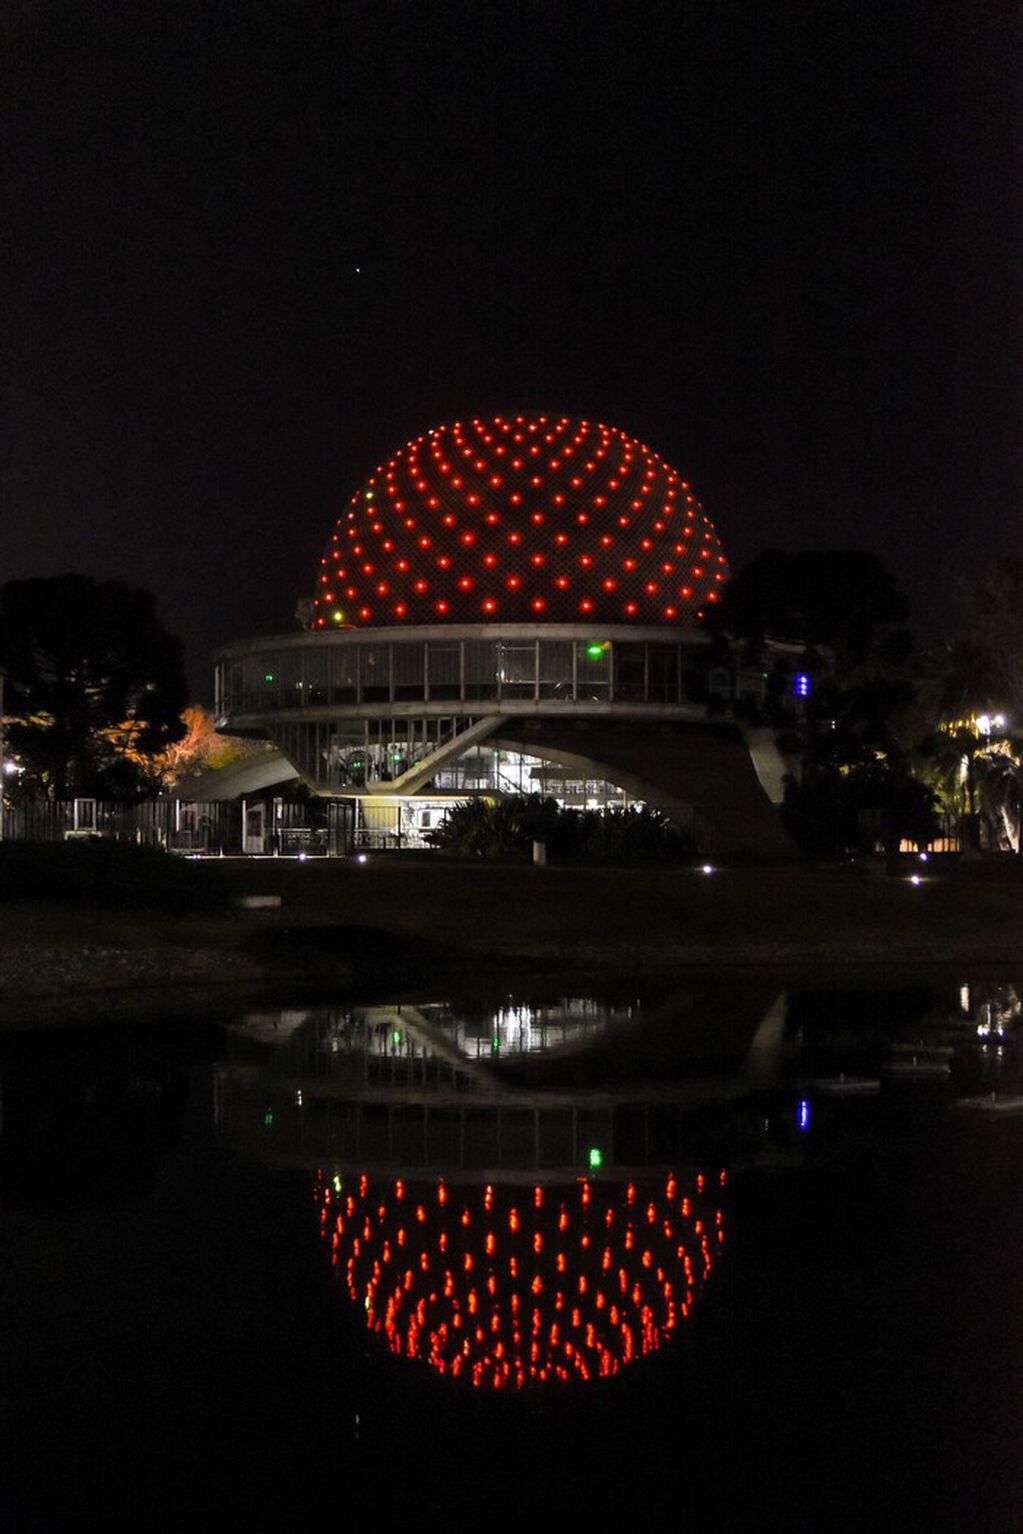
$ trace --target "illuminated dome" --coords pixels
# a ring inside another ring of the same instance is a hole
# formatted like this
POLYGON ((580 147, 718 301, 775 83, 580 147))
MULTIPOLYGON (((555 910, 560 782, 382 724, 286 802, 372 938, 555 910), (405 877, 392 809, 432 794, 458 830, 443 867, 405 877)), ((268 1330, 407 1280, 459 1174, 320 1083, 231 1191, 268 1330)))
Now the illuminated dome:
POLYGON ((562 416, 528 413, 457 422, 435 428, 397 451, 360 489, 339 519, 319 569, 310 626, 316 629, 450 623, 581 622, 660 624, 698 620, 718 597, 728 569, 718 538, 688 483, 649 448, 611 426, 562 416))

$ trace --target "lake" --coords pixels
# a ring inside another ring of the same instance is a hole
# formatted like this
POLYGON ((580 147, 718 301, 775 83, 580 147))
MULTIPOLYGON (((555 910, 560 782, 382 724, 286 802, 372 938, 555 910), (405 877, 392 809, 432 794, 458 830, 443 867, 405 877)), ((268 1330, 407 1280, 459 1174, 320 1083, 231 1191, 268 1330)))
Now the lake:
POLYGON ((731 975, 641 992, 549 981, 474 984, 339 997, 331 1006, 264 1009, 209 1024, 0 1034, 0 1257, 4 1325, 2 1529, 271 1526, 351 1519, 523 1523, 536 1519, 697 1520, 707 1530, 1013 1530, 1023 1527, 1023 1217, 1018 1187, 1023 1147, 1023 978, 934 974, 875 985, 731 975))

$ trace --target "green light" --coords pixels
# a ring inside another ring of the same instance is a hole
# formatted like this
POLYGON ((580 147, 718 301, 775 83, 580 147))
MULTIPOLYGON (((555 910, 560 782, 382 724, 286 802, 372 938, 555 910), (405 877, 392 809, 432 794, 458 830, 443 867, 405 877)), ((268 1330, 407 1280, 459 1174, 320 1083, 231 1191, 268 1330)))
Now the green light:
POLYGON ((587 654, 589 658, 596 659, 603 658, 606 648, 605 643, 593 642, 587 646, 587 654))
POLYGON ((500 1040, 499 1035, 494 1035, 492 1039, 492 1048, 494 1051, 498 1051, 500 1046, 500 1040))
POLYGON ((600 1149, 596 1147, 591 1147, 588 1154, 589 1165, 591 1169, 599 1169, 602 1165, 602 1153, 600 1149))
POLYGON ((273 1114, 272 1110, 268 1109, 265 1114, 264 1119, 264 1127, 271 1127, 273 1123, 273 1114))
POLYGON ((264 683, 272 683, 274 680, 274 674, 269 672, 264 674, 264 683))
POLYGON ((334 1191, 339 1194, 342 1192, 342 1182, 340 1176, 334 1175, 333 1181, 334 1191))
POLYGON ((395 1045, 400 1044, 403 1036, 400 1030, 395 1029, 392 1034, 392 1040, 395 1045))

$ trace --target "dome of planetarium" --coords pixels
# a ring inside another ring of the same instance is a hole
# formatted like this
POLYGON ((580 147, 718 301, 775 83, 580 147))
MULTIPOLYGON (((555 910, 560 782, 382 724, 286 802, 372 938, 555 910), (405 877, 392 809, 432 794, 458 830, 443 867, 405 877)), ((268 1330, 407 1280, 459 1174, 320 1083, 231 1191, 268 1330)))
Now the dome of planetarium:
POLYGON ((587 622, 658 625, 696 622, 718 598, 729 570, 716 533, 688 483, 656 453, 618 429, 598 422, 531 412, 470 419, 440 426, 403 446, 366 481, 340 516, 319 567, 310 621, 313 630, 450 623, 587 622))

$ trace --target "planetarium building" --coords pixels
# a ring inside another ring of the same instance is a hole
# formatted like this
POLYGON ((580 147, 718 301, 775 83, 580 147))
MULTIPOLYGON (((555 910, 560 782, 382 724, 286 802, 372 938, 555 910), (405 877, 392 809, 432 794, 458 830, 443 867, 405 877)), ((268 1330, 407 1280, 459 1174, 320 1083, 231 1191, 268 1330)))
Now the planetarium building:
POLYGON ((474 793, 541 792, 581 807, 646 802, 663 810, 708 852, 782 852, 782 836, 743 737, 729 718, 730 685, 700 624, 719 599, 729 571, 716 531, 688 482, 650 448, 606 424, 551 414, 517 413, 444 424, 409 442, 378 468, 351 498, 330 534, 301 632, 232 645, 217 658, 217 725, 230 733, 270 738, 303 781, 324 797, 353 799, 363 840, 415 845, 452 801, 474 793))

